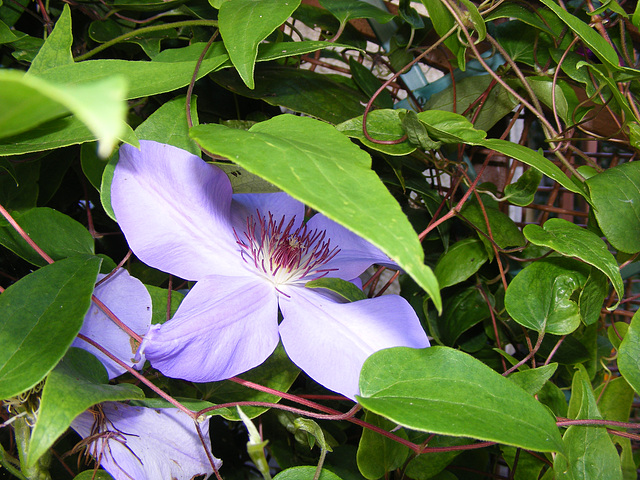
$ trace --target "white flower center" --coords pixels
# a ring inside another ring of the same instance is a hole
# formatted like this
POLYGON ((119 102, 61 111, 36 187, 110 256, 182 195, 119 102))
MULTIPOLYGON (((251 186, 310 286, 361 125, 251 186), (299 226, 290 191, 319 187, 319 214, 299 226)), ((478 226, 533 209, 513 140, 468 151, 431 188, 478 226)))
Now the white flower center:
POLYGON ((323 277, 334 269, 321 268, 341 250, 336 247, 332 248, 324 230, 309 230, 305 224, 294 230, 295 216, 285 225, 285 215, 278 222, 269 211, 268 218, 257 212, 257 220, 252 216, 248 217, 244 233, 240 235, 234 230, 237 243, 240 247, 243 259, 248 263, 253 264, 258 271, 276 285, 298 284, 323 277))

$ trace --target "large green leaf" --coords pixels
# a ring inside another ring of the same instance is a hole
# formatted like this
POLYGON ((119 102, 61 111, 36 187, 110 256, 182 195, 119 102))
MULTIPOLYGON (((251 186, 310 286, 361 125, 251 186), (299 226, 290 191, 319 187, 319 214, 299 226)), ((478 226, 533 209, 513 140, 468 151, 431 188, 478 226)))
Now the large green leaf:
POLYGON ((460 351, 445 347, 432 347, 425 349, 412 349, 404 347, 397 347, 376 352, 366 360, 361 373, 359 402, 366 408, 406 427, 417 430, 455 436, 462 436, 503 443, 537 451, 562 451, 563 447, 558 428, 548 410, 522 389, 478 360, 460 351))
POLYGON ((277 28, 287 20, 300 4, 300 0, 235 0, 221 4, 218 17, 220 32, 232 63, 248 88, 253 89, 255 85, 253 75, 259 44, 277 28))
MULTIPOLYGON (((598 479, 609 480, 622 480, 622 474, 620 460, 618 453, 607 432, 603 426, 572 425, 565 432, 563 439, 566 449, 566 455, 557 455, 554 463, 555 479, 582 480, 598 479)), ((578 365, 578 369, 574 375, 572 386, 571 402, 569 416, 573 408, 576 419, 602 419, 591 386, 587 372, 582 365, 578 365)))
POLYGON ((637 393, 640 393, 640 312, 636 312, 632 319, 626 334, 624 337, 619 349, 617 363, 621 374, 637 393))
MULTIPOLYGON (((59 260, 78 254, 94 254, 94 242, 92 237, 85 227, 71 218, 55 210, 44 207, 40 207, 21 213, 14 213, 13 217, 33 241, 55 260, 59 260)), ((0 221, 0 244, 7 248, 31 263, 43 267, 47 262, 17 233, 15 229, 5 222, 0 221)))
POLYGON ((71 28, 71 17, 69 5, 65 3, 62 13, 58 19, 53 30, 46 40, 31 64, 28 70, 29 74, 36 74, 49 68, 70 64, 74 62, 71 51, 73 40, 71 28))
POLYGON ((77 256, 66 259, 44 267, 28 275, 6 289, 0 297, 0 343, 3 347, 0 351, 0 398, 5 399, 16 395, 32 387, 42 380, 55 366, 63 356, 82 326, 83 320, 91 302, 91 297, 101 261, 98 257, 77 256))
POLYGON ((144 399, 144 392, 139 388, 131 384, 110 385, 106 369, 98 359, 90 353, 78 348, 71 348, 60 362, 48 376, 43 391, 37 421, 32 433, 27 460, 27 465, 32 466, 51 446, 60 435, 66 431, 75 417, 93 405, 105 401, 121 401, 133 399, 144 399))
MULTIPOLYGON (((76 85, 99 80, 114 76, 124 77, 128 85, 127 99, 138 98, 176 90, 189 84, 194 72, 197 58, 192 58, 196 51, 195 48, 166 50, 155 57, 153 61, 131 61, 111 59, 85 61, 49 69, 38 74, 38 77, 49 82, 76 85)), ((197 79, 201 78, 224 64, 228 56, 221 42, 215 42, 207 53, 199 69, 197 79)))
POLYGON ((423 263, 423 251, 416 233, 397 203, 371 168, 371 158, 333 127, 323 122, 307 117, 281 115, 255 125, 248 131, 231 129, 220 125, 201 125, 191 129, 191 136, 209 151, 226 157, 282 189, 301 201, 373 243, 393 259, 429 294, 437 308, 442 308, 437 281, 431 269, 423 263))
POLYGON ((73 86, 62 81, 58 83, 12 70, 0 70, 0 104, 4 105, 0 113, 0 138, 9 137, 26 131, 49 120, 72 113, 100 140, 100 153, 104 156, 110 152, 118 139, 124 132, 124 120, 127 108, 125 100, 126 83, 124 79, 118 76, 106 76, 98 80, 73 86))
POLYGON ((553 218, 544 223, 543 227, 533 224, 527 225, 523 230, 525 237, 534 244, 548 247, 565 256, 576 257, 602 271, 611 281, 618 296, 618 302, 613 306, 608 308, 614 310, 624 295, 624 285, 615 259, 608 249, 604 241, 594 233, 562 219, 553 218))
POLYGON ((565 335, 574 331, 580 324, 580 308, 575 298, 586 284, 589 272, 589 266, 571 259, 559 258, 549 258, 531 263, 514 278, 507 289, 504 301, 508 313, 518 323, 537 332, 544 332, 556 335, 565 335))
POLYGON ((589 189, 596 218, 600 228, 615 249, 628 253, 635 253, 640 251, 640 165, 636 162, 629 162, 609 169, 590 178, 586 182, 589 189))

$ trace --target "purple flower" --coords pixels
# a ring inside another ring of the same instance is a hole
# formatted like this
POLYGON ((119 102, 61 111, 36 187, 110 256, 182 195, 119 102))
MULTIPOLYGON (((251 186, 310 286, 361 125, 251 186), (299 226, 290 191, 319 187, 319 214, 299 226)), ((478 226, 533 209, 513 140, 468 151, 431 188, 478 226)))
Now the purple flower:
POLYGON ((284 193, 233 195, 229 180, 221 170, 178 148, 142 140, 141 151, 126 145, 122 147, 112 183, 112 204, 119 223, 134 253, 147 264, 185 279, 197 281, 171 320, 161 326, 153 326, 143 342, 143 349, 150 363, 167 376, 198 382, 222 380, 246 371, 262 363, 273 351, 281 339, 289 357, 313 379, 328 388, 352 398, 358 393, 359 372, 366 358, 380 349, 397 346, 422 348, 430 345, 413 309, 402 297, 391 295, 349 303, 344 303, 323 292, 305 287, 306 282, 325 276, 353 280, 372 264, 393 264, 387 256, 368 242, 318 213, 304 224, 304 205, 284 193), (278 325, 278 306, 284 320, 278 325))
MULTIPOLYGON (((175 408, 156 409, 131 406, 116 402, 105 402, 79 415, 70 426, 84 438, 83 444, 87 445, 87 450, 115 480, 155 480, 164 479, 189 480, 198 475, 212 475, 213 469, 204 450, 211 449, 208 430, 208 419, 199 425, 206 443, 203 445, 196 431, 193 420, 186 414, 175 408)), ((212 456, 217 470, 221 465, 221 461, 212 456)))
MULTIPOLYGON (((127 326, 136 333, 142 336, 147 332, 151 324, 152 310, 151 298, 146 288, 138 279, 131 277, 126 270, 121 269, 94 288, 94 295, 103 303, 127 326)), ((133 360, 138 346, 131 337, 111 320, 96 304, 92 303, 85 317, 80 333, 94 341, 102 346, 119 359, 138 369, 144 364, 144 357, 133 360)), ((127 371, 97 349, 78 337, 73 342, 72 346, 84 349, 98 357, 107 370, 110 380, 127 371)), ((102 280, 106 275, 100 274, 98 280, 102 280)))

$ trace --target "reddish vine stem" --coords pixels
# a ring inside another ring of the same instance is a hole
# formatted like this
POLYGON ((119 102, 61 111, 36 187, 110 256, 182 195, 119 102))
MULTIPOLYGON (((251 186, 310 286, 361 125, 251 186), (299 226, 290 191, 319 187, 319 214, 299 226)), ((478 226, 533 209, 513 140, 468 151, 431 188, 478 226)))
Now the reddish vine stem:
POLYGON ((78 334, 78 337, 93 346, 106 355, 112 360, 122 367, 157 394, 193 419, 197 419, 198 415, 184 406, 179 402, 156 386, 149 380, 134 369, 118 358, 98 343, 87 337, 82 334, 78 334))
POLYGON ((96 287, 107 281, 119 271, 128 260, 132 254, 132 250, 129 249, 126 255, 112 271, 96 283, 96 287))

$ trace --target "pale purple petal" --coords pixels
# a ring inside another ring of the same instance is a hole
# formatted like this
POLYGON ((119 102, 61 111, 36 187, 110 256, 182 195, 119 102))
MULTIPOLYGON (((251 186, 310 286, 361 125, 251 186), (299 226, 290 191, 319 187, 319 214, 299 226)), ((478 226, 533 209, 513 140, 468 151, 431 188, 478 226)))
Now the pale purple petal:
POLYGON ((297 287, 290 287, 283 291, 291 297, 279 300, 284 319, 279 328, 284 347, 291 360, 316 381, 327 388, 353 399, 359 392, 359 378, 361 367, 368 356, 381 349, 399 346, 422 348, 429 346, 429 341, 414 311, 407 301, 400 296, 390 295, 348 303, 337 303, 329 297, 313 290, 297 287))
MULTIPOLYGON (((121 269, 94 289, 94 295, 112 311, 123 323, 140 336, 146 334, 151 324, 152 310, 151 298, 146 288, 138 279, 131 277, 126 270, 121 269)), ((144 356, 136 363, 134 359, 137 346, 131 337, 112 321, 96 304, 92 303, 85 317, 80 333, 101 345, 118 358, 129 365, 139 369, 144 363, 144 356)), ((82 348, 90 352, 100 359, 107 370, 110 380, 127 371, 97 349, 83 340, 76 338, 71 346, 82 348)), ((103 279, 106 275, 100 274, 98 280, 103 279)))
POLYGON ((114 212, 131 248, 139 259, 151 266, 189 280, 198 280, 214 271, 220 274, 235 275, 242 264, 230 221, 231 186, 225 173, 188 152, 171 146, 149 141, 141 141, 141 151, 125 144, 121 149, 111 188, 111 199, 114 212))
POLYGON ((273 351, 278 343, 277 318, 277 294, 273 284, 260 277, 229 277, 213 275, 199 281, 185 297, 173 319, 160 326, 154 326, 145 338, 141 349, 153 366, 167 376, 197 382, 217 381, 239 374, 261 364, 273 351))
POLYGON ((338 247, 340 250, 336 256, 321 268, 335 269, 335 271, 328 272, 327 277, 336 277, 345 280, 350 280, 361 275, 370 265, 377 264, 397 268, 396 264, 385 254, 371 243, 321 214, 315 214, 307 223, 308 229, 326 230, 326 238, 330 239, 331 248, 338 247))
MULTIPOLYGON (((164 479, 189 480, 198 475, 208 476, 214 473, 205 451, 205 447, 210 453, 209 424, 208 419, 199 424, 206 444, 203 445, 196 431, 194 421, 185 413, 173 408, 156 409, 131 406, 115 402, 106 402, 101 405, 106 421, 99 430, 111 432, 96 439, 90 446, 90 453, 95 457, 100 459, 101 466, 110 473, 115 480, 157 480, 164 479)), ((91 436, 96 416, 87 410, 76 418, 70 426, 84 438, 91 436)), ((223 462, 213 457, 217 470, 223 462)))
POLYGON ((268 218, 269 211, 273 214, 274 218, 279 222, 282 217, 286 215, 286 223, 295 217, 294 230, 303 222, 305 209, 303 204, 286 193, 282 192, 277 193, 247 194, 234 194, 232 201, 231 211, 233 223, 236 230, 246 227, 247 217, 252 216, 256 219, 256 210, 260 212, 261 216, 268 218))

